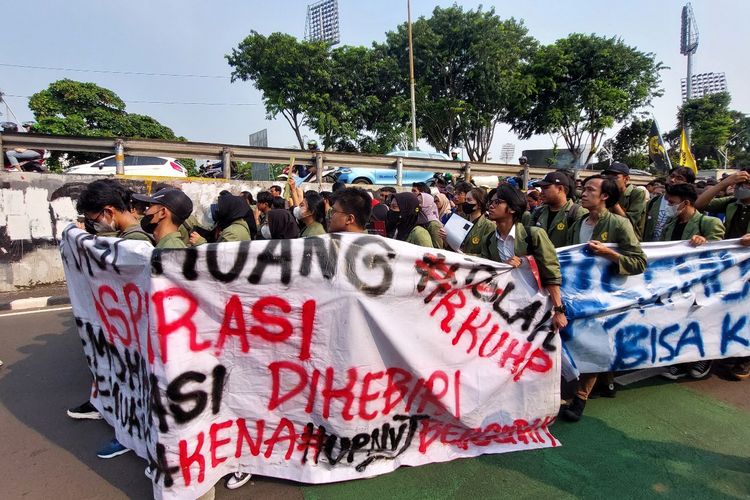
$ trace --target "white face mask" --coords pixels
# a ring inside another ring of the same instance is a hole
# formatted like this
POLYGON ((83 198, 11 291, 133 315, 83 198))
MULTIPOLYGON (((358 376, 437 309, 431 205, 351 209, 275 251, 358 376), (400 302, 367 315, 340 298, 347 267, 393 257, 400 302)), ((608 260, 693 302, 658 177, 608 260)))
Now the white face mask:
POLYGON ((302 212, 301 207, 297 206, 295 206, 293 210, 293 214, 294 216, 297 220, 301 220, 305 215, 302 212))
POLYGON ((672 218, 676 217, 677 216, 679 212, 679 208, 680 204, 670 205, 668 204, 665 210, 667 217, 672 218))
POLYGON ((262 235, 264 239, 270 240, 271 238, 271 234, 270 229, 267 225, 263 225, 261 228, 261 235, 262 235))

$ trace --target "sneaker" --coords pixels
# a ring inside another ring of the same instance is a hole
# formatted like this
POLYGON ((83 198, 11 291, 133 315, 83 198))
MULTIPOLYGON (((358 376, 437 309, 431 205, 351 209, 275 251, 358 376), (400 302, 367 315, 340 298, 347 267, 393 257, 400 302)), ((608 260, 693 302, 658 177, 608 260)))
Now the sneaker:
POLYGON ((688 368, 688 372, 690 377, 694 379, 701 379, 709 375, 712 365, 712 361, 708 360, 703 360, 691 364, 688 368))
POLYGON ((237 489, 241 487, 247 483, 251 479, 252 475, 249 473, 235 472, 226 480, 225 485, 226 488, 232 490, 237 489))
POLYGON ((70 418, 77 419, 91 419, 95 420, 102 419, 102 416, 96 408, 88 401, 87 402, 77 407, 73 408, 67 410, 67 414, 70 418))
POLYGON ((729 368, 729 372, 732 377, 737 380, 745 380, 750 378, 750 357, 745 357, 741 358, 737 358, 733 365, 729 368))
POLYGON ((685 377, 688 375, 687 371, 683 366, 679 365, 673 365, 668 367, 666 371, 661 374, 662 377, 672 380, 677 380, 685 377))
POLYGON ((559 417, 569 422, 578 422, 580 419, 584 410, 586 404, 586 400, 581 399, 577 397, 574 397, 573 401, 568 405, 563 406, 559 413, 559 417))
POLYGON ((101 449, 97 453, 98 458, 106 459, 113 458, 128 452, 131 450, 122 445, 117 439, 114 439, 109 442, 101 449))

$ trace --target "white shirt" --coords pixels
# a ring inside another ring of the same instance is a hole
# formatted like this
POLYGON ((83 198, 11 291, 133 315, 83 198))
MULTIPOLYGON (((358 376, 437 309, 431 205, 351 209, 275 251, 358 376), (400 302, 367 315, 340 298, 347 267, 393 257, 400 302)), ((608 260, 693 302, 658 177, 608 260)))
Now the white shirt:
POLYGON ((581 243, 587 242, 591 240, 593 232, 595 225, 589 224, 588 222, 589 220, 588 217, 582 221, 580 228, 579 238, 581 243))
POLYGON ((497 242, 497 246, 501 261, 504 262, 515 256, 515 224, 513 224, 508 235, 504 238, 496 229, 497 242))

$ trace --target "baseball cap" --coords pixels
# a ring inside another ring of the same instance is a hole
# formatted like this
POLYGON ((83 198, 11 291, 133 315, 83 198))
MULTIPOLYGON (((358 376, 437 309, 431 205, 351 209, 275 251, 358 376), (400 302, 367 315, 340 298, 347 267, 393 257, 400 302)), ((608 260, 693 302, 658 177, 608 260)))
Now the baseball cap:
POLYGON ((620 162, 614 162, 606 168, 603 172, 605 174, 617 174, 630 175, 630 171, 629 167, 625 164, 620 162))
POLYGON ((179 189, 171 188, 162 188, 151 196, 138 194, 133 194, 132 198, 146 203, 162 205, 168 209, 178 218, 185 221, 191 214, 193 210, 193 204, 190 198, 179 189))
POLYGON ((570 183, 568 176, 560 172, 549 172, 543 179, 534 183, 534 187, 545 187, 551 185, 560 185, 564 187, 568 187, 570 183))

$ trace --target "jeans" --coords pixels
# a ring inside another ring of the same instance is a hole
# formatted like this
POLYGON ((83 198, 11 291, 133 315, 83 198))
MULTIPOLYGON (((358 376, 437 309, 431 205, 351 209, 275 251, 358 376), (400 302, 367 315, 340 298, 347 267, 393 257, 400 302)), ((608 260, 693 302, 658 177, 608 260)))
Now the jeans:
POLYGON ((12 150, 6 152, 6 156, 7 156, 10 162, 13 167, 18 168, 20 164, 20 161, 33 160, 41 159, 41 155, 37 152, 33 150, 26 150, 22 152, 12 150))

